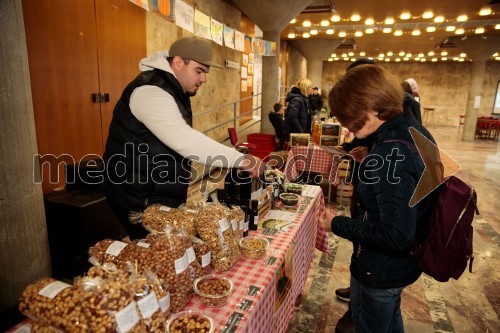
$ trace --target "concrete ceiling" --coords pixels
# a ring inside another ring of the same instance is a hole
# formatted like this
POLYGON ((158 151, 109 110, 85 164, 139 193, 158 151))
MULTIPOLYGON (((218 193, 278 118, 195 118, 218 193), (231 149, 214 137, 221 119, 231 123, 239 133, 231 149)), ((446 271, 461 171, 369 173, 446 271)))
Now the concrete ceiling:
MULTIPOLYGON (((292 40, 288 37, 288 33, 296 33, 296 40, 304 40, 303 34, 313 29, 318 30, 318 34, 310 36, 307 40, 328 39, 339 39, 339 31, 345 31, 348 37, 333 52, 337 57, 341 57, 343 53, 353 52, 348 61, 353 58, 360 57, 360 52, 365 52, 366 57, 378 57, 380 53, 385 53, 384 58, 390 58, 392 62, 399 57, 399 52, 412 53, 411 61, 420 53, 424 53, 427 62, 435 58, 442 62, 441 52, 447 52, 446 60, 451 62, 453 57, 465 52, 458 44, 453 42, 455 36, 465 40, 470 36, 480 36, 484 38, 500 35, 500 30, 495 29, 495 25, 500 25, 500 0, 420 0, 416 1, 388 0, 367 1, 363 0, 314 0, 296 17, 297 22, 286 26, 281 33, 281 40, 292 40), (464 34, 458 35, 454 32, 446 31, 447 26, 465 29, 464 34), (479 12, 482 7, 489 7, 492 11, 491 15, 480 16, 479 12), (434 13, 434 17, 430 19, 423 19, 423 13, 429 10, 434 13), (411 14, 409 19, 404 20, 399 17, 403 11, 407 11, 411 14), (360 14, 360 21, 354 22, 350 19, 353 13, 360 14), (462 22, 457 22, 458 15, 467 15, 469 20, 462 22), (444 23, 435 23, 434 18, 440 15, 444 16, 444 23), (485 27, 485 32, 479 35, 475 34, 476 27, 485 27), (338 14, 341 19, 338 23, 330 20, 333 14, 338 14), (369 27, 365 23, 366 18, 373 18, 375 23, 369 27), (306 20, 311 20, 312 27, 303 27, 302 23, 306 20), (394 17, 394 23, 388 24, 384 22, 387 17, 394 17), (410 33, 415 29, 420 29, 420 36, 415 36, 410 33), (435 32, 426 32, 428 26, 437 27, 435 32), (403 31, 402 36, 395 36, 394 31, 399 29, 403 31), (392 28, 391 33, 383 33, 382 28, 392 28), (327 29, 334 29, 334 34, 330 35, 325 34, 327 29), (354 36, 355 31, 360 31, 364 34, 359 37, 354 36), (373 28, 374 32, 370 34, 365 33, 367 28, 373 28), (322 20, 328 21, 328 26, 320 26, 322 20), (388 57, 387 52, 392 52, 394 56, 388 57)), ((500 44, 497 51, 500 51, 500 44)))

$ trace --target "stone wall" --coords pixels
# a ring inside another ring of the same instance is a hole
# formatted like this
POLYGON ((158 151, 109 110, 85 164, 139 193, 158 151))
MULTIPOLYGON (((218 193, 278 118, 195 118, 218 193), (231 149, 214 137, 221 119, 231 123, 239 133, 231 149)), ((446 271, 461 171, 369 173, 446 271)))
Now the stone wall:
MULTIPOLYGON (((435 107, 435 120, 437 125, 446 126, 458 126, 459 116, 465 114, 471 73, 471 63, 446 62, 448 63, 383 63, 379 65, 390 71, 401 81, 412 76, 418 83, 422 107, 435 107)), ((484 80, 484 89, 478 116, 490 116, 492 112, 497 84, 500 79, 500 62, 487 62, 484 80)), ((329 90, 344 73, 348 64, 344 62, 324 62, 323 71, 323 86, 329 90)))

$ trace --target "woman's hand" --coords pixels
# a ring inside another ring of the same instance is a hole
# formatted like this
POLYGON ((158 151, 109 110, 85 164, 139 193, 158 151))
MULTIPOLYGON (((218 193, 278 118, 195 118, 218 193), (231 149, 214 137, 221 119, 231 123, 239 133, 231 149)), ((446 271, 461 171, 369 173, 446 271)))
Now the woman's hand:
POLYGON ((359 146, 349 151, 349 155, 351 155, 354 159, 356 162, 361 163, 363 160, 368 154, 368 149, 367 147, 359 146))
POLYGON ((329 209, 325 209, 322 213, 319 219, 319 223, 321 228, 329 232, 333 231, 332 230, 332 221, 335 216, 336 216, 336 212, 333 210, 329 209))

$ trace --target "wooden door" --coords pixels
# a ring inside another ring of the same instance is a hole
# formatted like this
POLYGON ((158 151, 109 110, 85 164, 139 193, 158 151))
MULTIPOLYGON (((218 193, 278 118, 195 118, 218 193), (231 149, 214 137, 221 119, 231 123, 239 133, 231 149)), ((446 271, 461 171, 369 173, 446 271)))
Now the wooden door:
POLYGON ((107 139, 109 126, 115 104, 121 96, 123 90, 129 82, 139 74, 138 62, 147 55, 146 46, 146 10, 126 0, 96 0, 96 6, 98 49, 99 77, 100 92, 109 94, 109 102, 101 104, 101 119, 102 143, 104 147, 107 139))
POLYGON ((64 184, 64 164, 79 160, 87 154, 102 154, 102 149, 100 105, 92 103, 91 94, 99 91, 98 80, 96 25, 93 0, 81 0, 68 2, 64 0, 23 0, 23 10, 26 36, 38 151, 41 156, 43 188, 45 193, 64 184))

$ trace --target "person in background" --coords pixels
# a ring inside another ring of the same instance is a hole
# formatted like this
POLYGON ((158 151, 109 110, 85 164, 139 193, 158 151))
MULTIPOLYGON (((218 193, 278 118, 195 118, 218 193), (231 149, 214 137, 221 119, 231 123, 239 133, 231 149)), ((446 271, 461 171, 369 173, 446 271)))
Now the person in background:
POLYGON ((311 113, 307 95, 308 96, 311 91, 311 81, 305 78, 297 81, 297 82, 286 96, 287 107, 285 117, 285 121, 289 129, 290 133, 310 133, 311 125, 311 113))
POLYGON ((323 107, 323 100, 321 94, 319 94, 319 90, 318 87, 314 87, 313 89, 312 87, 312 93, 308 97, 311 110, 313 116, 317 114, 323 107))
POLYGON ((281 150, 285 144, 289 141, 289 133, 285 122, 283 118, 285 107, 280 103, 275 103, 273 108, 274 110, 269 113, 269 119, 275 130, 275 134, 279 141, 279 150, 281 150))
POLYGON ((416 101, 420 103, 421 102, 419 94, 419 89, 416 80, 412 78, 407 78, 409 79, 404 80, 410 84, 412 91, 412 93, 416 101))
POLYGON ((424 240, 427 232, 427 222, 432 211, 434 196, 429 195, 413 207, 408 206, 424 168, 423 160, 403 142, 414 143, 408 128, 413 127, 434 142, 429 132, 408 113, 403 113, 402 106, 403 91, 395 79, 384 69, 375 65, 365 65, 350 69, 332 89, 328 99, 332 114, 360 140, 372 136, 374 144, 360 166, 359 179, 356 190, 359 203, 358 213, 355 217, 337 216, 330 210, 324 212, 320 218, 320 224, 324 229, 349 240, 354 244, 350 267, 351 278, 350 305, 355 332, 405 332, 400 307, 402 290, 417 280, 421 274, 417 262, 411 253, 414 243, 424 240), (373 161, 378 161, 375 167, 373 161))
POLYGON ((411 86, 408 81, 402 81, 401 86, 405 93, 404 95, 403 104, 403 108, 405 109, 409 109, 417 121, 421 124, 422 124, 421 112, 420 107, 420 103, 416 101, 411 86))
POLYGON ((159 51, 139 62, 140 73, 124 90, 114 109, 103 158, 106 168, 102 190, 115 214, 121 222, 131 239, 144 238, 148 233, 140 223, 134 224, 129 221, 129 213, 143 210, 149 205, 157 203, 171 207, 177 207, 186 202, 189 182, 191 174, 189 161, 193 160, 216 167, 236 167, 247 171, 255 178, 262 173, 262 161, 256 157, 241 154, 233 148, 221 144, 192 128, 192 113, 190 99, 206 81, 210 67, 222 67, 212 60, 211 44, 202 38, 186 37, 173 42, 169 51, 159 51))

